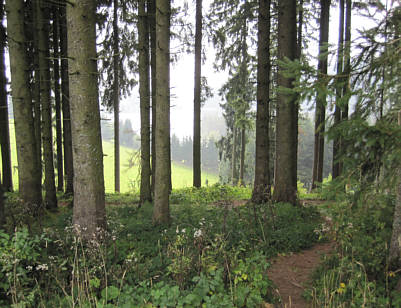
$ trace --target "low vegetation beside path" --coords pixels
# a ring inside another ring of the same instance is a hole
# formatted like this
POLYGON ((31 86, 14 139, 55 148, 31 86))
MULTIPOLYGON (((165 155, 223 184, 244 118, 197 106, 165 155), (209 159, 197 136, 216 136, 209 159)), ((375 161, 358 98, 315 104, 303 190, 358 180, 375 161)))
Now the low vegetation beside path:
MULTIPOLYGON (((108 229, 104 236, 104 245, 96 242, 84 244, 72 229, 72 211, 67 207, 60 208, 58 213, 49 213, 41 226, 31 221, 24 221, 24 216, 7 217, 8 232, 2 232, 0 236, 0 289, 0 306, 38 307, 258 307, 263 303, 273 303, 278 301, 273 285, 266 273, 272 259, 276 254, 303 250, 321 239, 322 220, 315 208, 294 207, 288 204, 255 206, 251 204, 232 208, 215 205, 228 204, 231 200, 248 199, 251 191, 247 188, 237 188, 215 185, 201 190, 186 189, 174 190, 171 196, 171 209, 172 223, 168 226, 153 226, 152 221, 152 205, 147 203, 138 209, 134 196, 129 203, 129 195, 124 195, 121 203, 115 195, 107 197, 115 206, 107 207, 108 229)), ((18 207, 18 203, 9 196, 6 207, 18 207)))

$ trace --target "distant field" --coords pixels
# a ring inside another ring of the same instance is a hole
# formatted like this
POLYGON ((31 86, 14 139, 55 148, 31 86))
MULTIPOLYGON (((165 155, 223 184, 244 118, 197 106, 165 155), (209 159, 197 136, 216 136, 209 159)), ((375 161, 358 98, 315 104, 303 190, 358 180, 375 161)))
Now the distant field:
MULTIPOLYGON (((138 165, 140 162, 138 156, 130 161, 133 161, 132 167, 128 167, 130 159, 135 155, 135 151, 125 147, 120 147, 120 184, 121 192, 128 192, 139 189, 139 182, 138 165)), ((104 162, 104 168, 105 188, 106 192, 114 192, 114 144, 110 142, 103 142, 104 162)), ((173 188, 192 187, 192 169, 187 167, 178 165, 173 162, 172 165, 172 182, 173 188)), ((18 187, 17 169, 13 167, 17 167, 17 161, 15 143, 14 126, 10 124, 10 133, 12 152, 13 180, 14 188, 18 187)), ((202 177, 202 184, 204 186, 207 178, 209 185, 218 182, 218 176, 213 174, 203 172, 202 177)))

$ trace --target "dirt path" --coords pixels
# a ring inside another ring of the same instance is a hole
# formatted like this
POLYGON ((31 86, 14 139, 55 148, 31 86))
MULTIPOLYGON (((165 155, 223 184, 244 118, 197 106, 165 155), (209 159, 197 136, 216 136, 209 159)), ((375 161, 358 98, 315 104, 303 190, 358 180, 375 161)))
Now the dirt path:
POLYGON ((319 265, 322 255, 331 253, 334 248, 334 243, 324 243, 322 244, 318 244, 310 249, 301 252, 286 256, 281 256, 277 257, 268 271, 268 277, 273 281, 282 300, 282 305, 277 307, 290 308, 301 308, 308 307, 308 304, 302 296, 303 292, 310 282, 311 276, 315 268, 319 265))

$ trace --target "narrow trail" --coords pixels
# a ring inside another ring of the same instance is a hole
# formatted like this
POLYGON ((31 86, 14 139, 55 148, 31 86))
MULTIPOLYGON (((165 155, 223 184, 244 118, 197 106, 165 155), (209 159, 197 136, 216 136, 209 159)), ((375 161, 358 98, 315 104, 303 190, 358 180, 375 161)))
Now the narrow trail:
MULTIPOLYGON (((296 253, 289 255, 277 257, 268 271, 269 278, 273 281, 277 288, 277 292, 281 298, 281 304, 277 307, 288 308, 300 308, 311 307, 311 304, 306 301, 302 296, 304 292, 311 284, 311 277, 316 268, 320 265, 322 256, 331 254, 334 250, 335 243, 333 242, 315 244, 312 248, 296 253)), ((326 201, 318 200, 302 200, 301 202, 303 206, 315 206, 323 204, 326 201)), ((330 223, 330 220, 327 216, 325 219, 330 223)))
POLYGON ((268 271, 268 277, 273 281, 277 288, 277 291, 282 300, 281 305, 276 307, 291 308, 302 308, 309 307, 307 301, 302 296, 302 295, 310 282, 312 273, 321 262, 321 256, 324 254, 329 255, 334 249, 334 243, 331 242, 318 244, 309 249, 289 255, 277 257, 268 271))

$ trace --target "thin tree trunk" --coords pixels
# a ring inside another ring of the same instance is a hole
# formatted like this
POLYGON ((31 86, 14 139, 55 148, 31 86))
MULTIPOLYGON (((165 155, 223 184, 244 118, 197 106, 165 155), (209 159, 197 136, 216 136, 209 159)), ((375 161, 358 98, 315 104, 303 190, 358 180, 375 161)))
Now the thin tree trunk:
POLYGON ((150 102, 149 71, 149 31, 148 18, 146 10, 146 4, 147 0, 139 0, 138 19, 138 30, 139 52, 139 81, 141 124, 141 172, 140 195, 140 203, 142 204, 147 201, 151 202, 151 189, 150 182, 151 178, 150 153, 150 102))
MULTIPOLYGON (((351 70, 350 66, 351 32, 351 14, 352 4, 351 0, 346 0, 345 19, 345 31, 343 61, 344 66, 343 71, 344 81, 343 90, 343 104, 341 107, 341 121, 346 121, 348 118, 349 109, 350 89, 350 74, 351 70)), ((340 153, 345 153, 346 149, 346 145, 344 139, 340 137, 340 153)), ((340 175, 343 169, 343 164, 341 161, 339 165, 340 175)))
MULTIPOLYGON (((296 124, 294 118, 297 96, 293 93, 284 93, 279 91, 277 99, 276 150, 276 165, 275 186, 273 197, 275 201, 296 204, 297 198, 296 194, 297 190, 296 181, 294 184, 294 172, 296 172, 295 156, 297 150, 294 146, 296 124)), ((283 60, 286 58, 293 60, 296 58, 297 50, 296 2, 289 0, 284 0, 279 2, 278 19, 278 59, 283 60)), ((283 68, 279 66, 278 79, 278 86, 281 87, 292 89, 292 85, 293 79, 285 77, 282 72, 283 68)))
POLYGON ((11 79, 11 86, 12 92, 16 142, 17 146, 18 173, 19 183, 19 193, 22 200, 31 206, 38 206, 42 204, 42 199, 40 177, 40 171, 36 157, 37 158, 32 109, 32 100, 31 93, 29 89, 29 74, 27 68, 29 64, 26 48, 26 39, 24 31, 24 0, 7 0, 6 4, 10 59, 11 79))
POLYGON ((151 57, 151 106, 152 110, 151 123, 151 170, 152 174, 151 181, 151 190, 154 195, 155 181, 156 159, 155 139, 156 133, 156 23, 155 19, 156 15, 156 0, 148 0, 149 8, 148 12, 149 20, 150 43, 151 57))
MULTIPOLYGON (((295 167, 292 172, 293 185, 297 188, 298 174, 297 175, 298 155, 298 141, 299 123, 298 125, 299 119, 299 109, 300 99, 298 94, 294 103, 295 105, 293 109, 293 120, 294 124, 293 141, 293 147, 295 152, 293 156, 293 163, 295 167)), ((303 27, 304 17, 303 19, 304 2, 303 0, 299 0, 298 7, 298 17, 297 32, 296 55, 296 59, 301 59, 302 52, 303 32, 303 27)))
POLYGON ((113 71, 114 75, 113 90, 114 112, 114 160, 115 188, 115 192, 120 192, 120 148, 119 115, 119 52, 119 39, 118 16, 118 0, 114 0, 113 3, 113 59, 113 71))
POLYGON ((102 143, 101 135, 98 90, 98 77, 96 57, 96 3, 91 0, 79 0, 73 5, 67 5, 68 48, 69 62, 71 123, 72 141, 74 157, 74 201, 73 222, 81 231, 83 237, 88 238, 99 235, 99 230, 104 230, 106 226, 102 143))
MULTIPOLYGON (((396 270, 400 268, 401 264, 401 179, 401 166, 399 166, 397 171, 398 175, 398 182, 396 192, 396 201, 393 218, 393 224, 392 235, 390 243, 389 256, 389 260, 390 268, 396 270)), ((398 115, 398 125, 401 126, 401 110, 399 110, 398 115)), ((399 282, 397 287, 400 292, 401 286, 401 282, 399 282)))
MULTIPOLYGON (((343 48, 344 40, 344 0, 339 0, 339 37, 338 41, 337 62, 337 76, 342 75, 343 65, 344 46, 343 48)), ((341 149, 341 139, 337 132, 333 140, 333 150, 332 173, 332 178, 335 179, 341 174, 340 170, 340 166, 339 157, 341 149)), ((338 126, 341 120, 341 109, 340 102, 343 95, 341 86, 337 85, 336 88, 336 100, 334 116, 334 122, 333 127, 338 126)), ((339 76, 337 82, 339 83, 339 76)))
POLYGON ((195 60, 194 83, 194 128, 193 151, 193 187, 201 187, 201 60, 202 38, 202 0, 196 0, 196 20, 195 43, 195 60))
POLYGON ((4 190, 1 181, 1 171, 0 174, 0 229, 2 229, 5 223, 4 207, 3 194, 4 190))
POLYGON ((68 41, 67 32, 66 9, 66 5, 62 5, 59 7, 60 17, 60 36, 61 58, 61 82, 62 80, 61 89, 62 101, 63 127, 63 136, 64 144, 63 142, 64 156, 64 170, 66 181, 65 194, 73 194, 73 176, 74 178, 73 165, 72 140, 71 131, 70 106, 69 97, 69 77, 68 73, 69 69, 68 64, 68 41))
MULTIPOLYGON (((3 189, 6 191, 12 191, 13 189, 12 177, 11 156, 10 137, 9 132, 8 105, 6 83, 7 85, 5 58, 6 36, 6 31, 2 23, 0 21, 0 142, 2 161, 2 171, 3 169, 2 179, 3 189)), ((4 18, 3 1, 1 1, 0 6, 0 19, 2 22, 4 18)), ((1 176, 0 179, 1 182, 1 176)))
POLYGON ((156 100, 156 118, 157 126, 155 139, 156 153, 155 188, 155 192, 153 218, 155 224, 167 223, 170 221, 169 202, 169 194, 171 182, 170 169, 171 164, 170 159, 170 72, 169 68, 170 60, 170 15, 171 13, 170 0, 156 0, 156 65, 157 77, 156 100))
POLYGON ((57 176, 58 180, 57 185, 57 191, 64 191, 64 183, 63 160, 63 153, 62 146, 63 148, 62 131, 61 106, 60 87, 60 67, 59 60, 60 56, 59 47, 59 17, 58 8, 59 7, 55 6, 52 8, 53 12, 53 25, 52 23, 53 31, 53 68, 54 90, 55 103, 56 125, 56 134, 57 156, 57 176))
POLYGON ((37 20, 39 23, 40 30, 38 34, 39 36, 39 56, 40 78, 40 87, 41 93, 40 98, 42 109, 42 134, 43 150, 45 173, 44 187, 45 189, 45 206, 49 209, 53 209, 57 207, 57 201, 55 183, 54 165, 53 158, 52 118, 51 105, 50 69, 49 56, 49 7, 41 0, 36 0, 34 3, 36 4, 37 20))
POLYGON ((231 168, 232 174, 231 179, 232 177, 232 185, 235 186, 236 186, 238 182, 237 169, 237 163, 236 165, 237 157, 237 140, 238 138, 237 129, 234 125, 233 127, 233 134, 232 153, 232 157, 231 162, 232 164, 231 168))
POLYGON ((240 164, 240 169, 239 182, 241 186, 245 186, 244 181, 245 161, 246 143, 246 130, 244 126, 242 129, 241 127, 241 145, 240 164))
POLYGON ((321 0, 320 26, 319 47, 318 76, 317 75, 318 83, 318 87, 316 99, 315 124, 314 160, 313 167, 312 189, 316 188, 318 183, 322 183, 323 177, 324 142, 325 122, 325 110, 327 102, 326 99, 327 76, 328 54, 329 19, 330 11, 330 0, 321 0))
POLYGON ((351 68, 350 64, 351 56, 351 26, 352 4, 352 0, 346 0, 346 4, 345 35, 344 58, 344 72, 345 78, 344 88, 343 92, 346 99, 345 103, 342 110, 341 118, 342 122, 348 118, 349 108, 348 104, 350 91, 350 78, 351 68))
POLYGON ((269 121, 270 121, 269 111, 270 97, 270 76, 271 72, 270 59, 270 0, 259 0, 258 35, 258 47, 257 56, 258 60, 257 75, 257 103, 256 126, 255 173, 254 186, 252 196, 252 202, 259 204, 267 202, 270 198, 271 194, 269 165, 270 157, 269 121))

